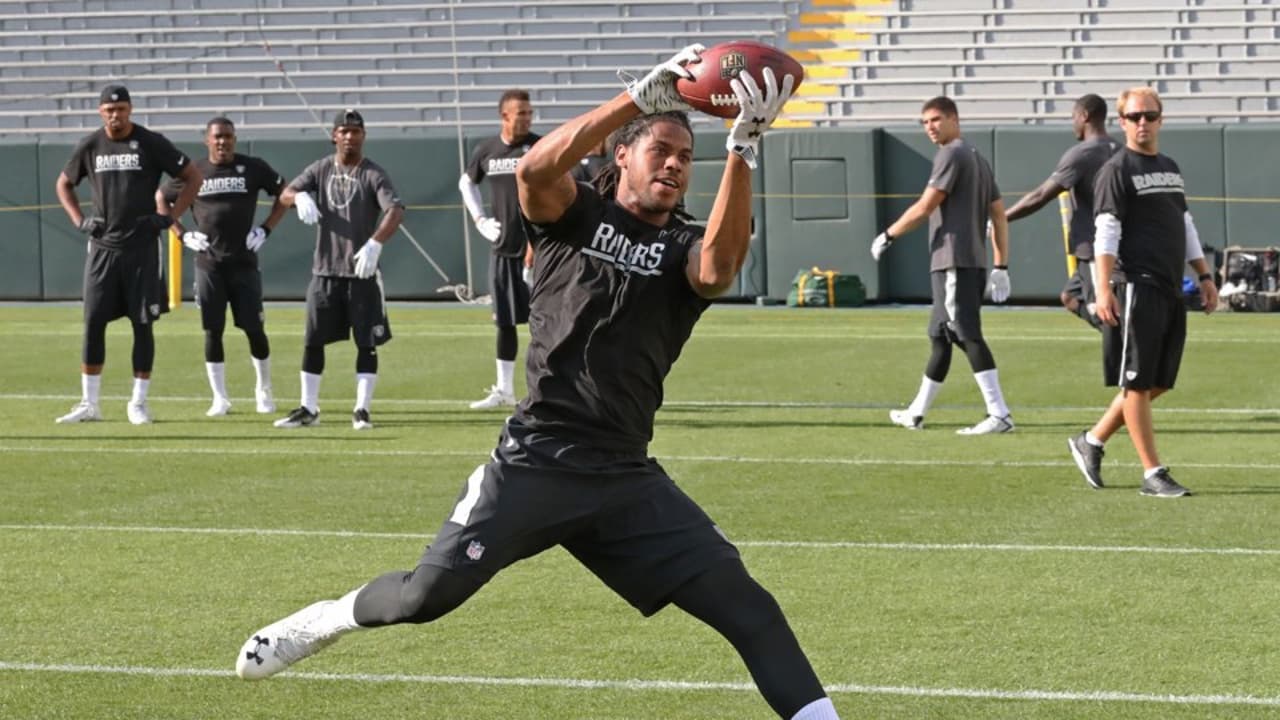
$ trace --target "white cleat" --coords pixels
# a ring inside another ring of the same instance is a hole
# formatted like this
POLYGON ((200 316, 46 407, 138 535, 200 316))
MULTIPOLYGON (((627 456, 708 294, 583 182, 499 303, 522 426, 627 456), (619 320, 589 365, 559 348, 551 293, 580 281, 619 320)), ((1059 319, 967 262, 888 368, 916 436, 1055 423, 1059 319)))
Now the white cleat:
POLYGON ((337 605, 336 601, 328 600, 312 604, 254 633, 243 645, 237 657, 235 666, 237 675, 245 680, 254 680, 269 677, 332 644, 344 634, 354 628, 337 625, 326 613, 330 608, 337 605))
POLYGON ((469 405, 470 409, 492 409, 506 406, 513 407, 516 405, 516 399, 512 393, 504 392, 500 390, 497 386, 492 386, 488 391, 488 395, 484 398, 469 405))
POLYGON ((912 414, 909 409, 903 409, 901 410, 890 410, 889 415, 891 421, 895 424, 911 430, 918 430, 923 429, 923 416, 912 414))
POLYGON ((260 414, 268 414, 275 413, 277 409, 270 386, 266 386, 255 389, 256 412, 260 414))
POLYGON ((66 414, 55 419, 56 424, 66 424, 97 421, 101 421, 102 417, 99 408, 97 404, 82 400, 81 402, 76 405, 66 414))
POLYGON ((1003 433, 1008 433, 1013 431, 1015 427, 1011 417, 1007 415, 1003 417, 988 416, 983 420, 971 427, 959 429, 955 432, 960 435, 979 435, 1003 433))
POLYGON ((130 402, 127 406, 127 416, 130 423, 137 425, 152 424, 152 419, 146 401, 138 403, 130 402))
POLYGON ((370 414, 367 409, 355 409, 353 413, 352 427, 356 430, 368 430, 373 429, 374 425, 372 424, 370 414))
POLYGON ((228 398, 219 396, 215 396, 210 407, 206 412, 206 417, 219 417, 227 415, 230 410, 232 405, 228 398))

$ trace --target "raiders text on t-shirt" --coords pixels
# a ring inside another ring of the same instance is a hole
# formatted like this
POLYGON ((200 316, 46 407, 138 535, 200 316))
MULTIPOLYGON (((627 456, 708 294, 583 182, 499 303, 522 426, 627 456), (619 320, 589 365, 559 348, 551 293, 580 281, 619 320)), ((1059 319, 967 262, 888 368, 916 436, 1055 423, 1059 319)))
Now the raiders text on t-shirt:
POLYGON ((466 167, 466 173, 473 183, 480 184, 485 178, 489 179, 489 192, 493 217, 501 223, 501 235, 491 249, 494 254, 510 257, 522 257, 525 251, 526 239, 521 222, 515 174, 519 161, 540 138, 537 134, 531 133, 509 146, 498 136, 486 139, 477 145, 466 167))
POLYGON ((530 342, 527 354, 528 397, 517 409, 516 418, 530 427, 565 439, 620 452, 643 454, 652 435, 654 417, 663 400, 663 382, 709 301, 698 296, 689 284, 685 270, 688 254, 698 248, 705 229, 673 219, 661 229, 642 221, 585 185, 579 185, 576 200, 559 221, 545 225, 526 224, 534 250, 536 283, 531 301, 530 342))
POLYGON ((1121 234, 1113 280, 1157 285, 1173 293, 1179 293, 1186 260, 1186 229, 1184 216, 1187 210, 1183 179, 1176 163, 1164 154, 1147 155, 1126 148, 1116 153, 1098 172, 1094 189, 1096 214, 1110 213, 1121 221, 1121 234))
MULTIPOLYGON (((197 255, 197 264, 209 270, 217 263, 229 263, 257 267, 257 253, 248 250, 245 246, 246 236, 253 227, 259 191, 270 196, 278 196, 284 188, 284 179, 262 159, 236 153, 228 164, 215 165, 206 157, 194 161, 204 178, 191 210, 195 220, 195 229, 207 235, 211 246, 208 252, 197 255)), ((171 204, 180 192, 182 184, 180 180, 172 180, 164 185, 164 195, 171 204)))
POLYGON ((144 243, 155 242, 158 234, 155 230, 137 227, 141 217, 155 213, 155 196, 162 174, 178 177, 189 159, 166 138, 135 123, 131 134, 119 140, 111 140, 102 127, 80 141, 63 169, 63 173, 74 185, 88 177, 92 189, 94 214, 105 219, 106 226, 103 234, 94 241, 111 249, 134 248, 144 243))

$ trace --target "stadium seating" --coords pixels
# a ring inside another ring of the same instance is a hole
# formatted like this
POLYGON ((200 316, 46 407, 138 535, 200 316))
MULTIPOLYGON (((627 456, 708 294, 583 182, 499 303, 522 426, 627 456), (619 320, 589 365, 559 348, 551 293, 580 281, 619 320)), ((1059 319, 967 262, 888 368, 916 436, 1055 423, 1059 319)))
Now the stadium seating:
POLYGON ((1123 87, 1141 84, 1155 86, 1169 102, 1167 115, 1171 121, 1220 122, 1280 119, 1280 101, 1273 84, 1280 65, 1280 7, 1269 0, 971 0, 899 0, 880 4, 816 0, 789 39, 829 67, 841 67, 805 89, 811 110, 791 117, 820 123, 900 123, 915 116, 923 100, 942 93, 956 98, 965 116, 992 122, 1066 122, 1074 99, 1085 92, 1096 92, 1110 99, 1123 87), (821 57, 834 52, 845 53, 838 59, 821 57))
POLYGON ((225 113, 243 127, 259 131, 295 131, 317 125, 299 96, 320 112, 350 105, 364 109, 370 126, 407 129, 436 126, 493 125, 500 91, 516 85, 530 90, 541 123, 565 120, 619 92, 618 67, 640 73, 689 42, 712 43, 745 37, 779 45, 801 5, 797 0, 705 0, 685 1, 539 0, 532 2, 411 3, 271 0, 270 5, 252 0, 150 0, 120 4, 0 1, 0 134, 71 134, 96 125, 97 88, 113 79, 127 83, 134 95, 136 119, 152 128, 170 130, 200 127, 211 114, 225 113))

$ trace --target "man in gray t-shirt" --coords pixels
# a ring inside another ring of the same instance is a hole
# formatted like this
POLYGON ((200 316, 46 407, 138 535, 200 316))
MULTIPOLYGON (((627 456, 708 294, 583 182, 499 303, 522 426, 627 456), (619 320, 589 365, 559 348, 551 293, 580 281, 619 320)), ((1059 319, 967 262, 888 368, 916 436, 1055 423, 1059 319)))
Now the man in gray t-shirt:
POLYGON ((1103 325, 1095 313, 1095 295, 1092 276, 1094 228, 1094 203, 1093 186, 1096 173, 1122 145, 1107 135, 1105 128, 1106 102, 1096 94, 1086 94, 1075 102, 1072 118, 1074 134, 1079 142, 1064 153, 1050 176, 1038 187, 1023 197, 1008 210, 1007 218, 1010 222, 1030 215, 1064 192, 1070 192, 1071 216, 1068 237, 1069 252, 1072 260, 1071 274, 1060 295, 1063 306, 1100 331, 1103 325))
POLYGON ((991 300, 1002 304, 1011 292, 1007 269, 1007 225, 1003 203, 988 162, 961 137, 957 108, 952 100, 941 95, 924 103, 920 120, 931 141, 939 147, 926 188, 918 200, 872 242, 872 254, 878 260, 893 241, 928 220, 933 307, 928 332, 933 348, 917 396, 906 409, 889 412, 893 423, 912 429, 922 429, 923 419, 949 372, 953 345, 959 346, 968 358, 986 405, 987 416, 975 425, 957 430, 958 434, 973 435, 1010 432, 1015 428, 1000 387, 994 358, 982 335, 980 312, 984 290, 988 285, 985 233, 989 224, 992 230, 994 263, 989 279, 991 300))
POLYGON ((377 347, 391 339, 378 264, 381 249, 402 222, 404 207, 386 171, 363 155, 364 121, 358 111, 347 109, 335 115, 332 136, 336 152, 311 164, 281 193, 281 204, 296 207, 299 218, 308 225, 317 224, 317 239, 312 268, 313 275, 306 294, 306 322, 301 378, 301 405, 274 424, 278 427, 293 428, 318 424, 320 382, 325 362, 324 345, 352 337, 356 346, 356 398, 352 422, 356 430, 372 429, 369 408, 377 378, 377 347))

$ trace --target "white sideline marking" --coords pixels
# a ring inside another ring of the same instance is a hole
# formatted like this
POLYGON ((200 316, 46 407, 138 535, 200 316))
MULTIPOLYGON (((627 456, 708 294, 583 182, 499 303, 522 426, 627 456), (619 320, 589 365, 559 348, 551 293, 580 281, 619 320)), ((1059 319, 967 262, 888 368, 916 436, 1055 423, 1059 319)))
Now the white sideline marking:
MULTIPOLYGON (((740 547, 783 549, 832 549, 934 552, 939 551, 1051 553, 1132 553, 1170 555, 1280 556, 1280 549, 1227 547, 1223 548, 1145 546, 1112 546, 1056 544, 974 543, 874 542, 840 541, 825 542, 811 541, 735 540, 734 544, 740 547)), ((220 528, 71 524, 0 524, 0 531, 35 532, 104 532, 172 534, 330 537, 354 539, 407 539, 430 540, 434 534, 369 532, 342 530, 317 530, 258 528, 220 528)))
MULTIPOLYGON (((1159 695, 1112 691, 1060 691, 1026 690, 1013 691, 975 688, 940 688, 870 685, 839 683, 824 687, 829 694, 892 695, 916 697, 956 697, 978 699, 1147 703, 1181 705, 1219 705, 1280 706, 1280 697, 1244 695, 1159 695)), ((539 678, 393 674, 345 674, 294 671, 287 673, 280 678, 316 681, 371 683, 398 683, 516 687, 538 687, 642 691, 724 691, 757 692, 755 684, 742 682, 702 682, 655 680, 595 680, 575 678, 539 678)), ((0 671, 52 672, 71 674, 107 674, 154 677, 236 678, 233 671, 193 668, 156 668, 152 667, 30 663, 0 661, 0 671)))
MULTIPOLYGON (((677 407, 702 408, 819 409, 884 410, 896 408, 898 404, 880 403, 778 401, 681 400, 664 400, 663 409, 677 407)), ((1208 408, 1153 406, 1152 411, 1158 413, 1216 415, 1278 414, 1276 407, 1208 408)), ((378 398, 378 405, 453 407, 460 410, 473 399, 378 398)), ((1013 407, 1014 413, 1031 412, 1075 412, 1096 414, 1105 408, 1102 403, 1089 406, 1041 406, 1019 405, 1013 407)), ((81 395, 68 393, 52 394, 0 393, 0 401, 80 401, 81 395)), ((189 402, 208 403, 209 396, 170 396, 149 396, 148 403, 189 402)), ((973 405, 947 405, 934 405, 934 410, 972 410, 973 405)), ((129 395, 101 395, 100 402, 128 401, 129 395)), ((252 402, 253 398, 246 396, 231 396, 230 401, 246 403, 252 402)), ((893 427, 886 421, 885 427, 893 427)), ((204 422, 206 418, 200 417, 199 421, 204 422)), ((194 416, 188 420, 197 421, 194 416)))
MULTIPOLYGON (((920 341, 926 338, 924 333, 809 332, 756 330, 742 331, 704 329, 693 332, 692 340, 703 339, 783 340, 790 341, 796 340, 901 341, 920 341)), ((1036 342, 1097 343, 1097 333, 1078 330, 1061 334, 1041 335, 1016 334, 1012 335, 984 333, 985 340, 999 342, 1036 342)), ((402 329, 397 324, 396 337, 443 338, 492 338, 493 332, 483 326, 441 330, 424 330, 402 329)), ((1216 336, 1200 333, 1187 335, 1186 343, 1272 344, 1280 342, 1280 338, 1264 333, 1254 336, 1216 336)), ((82 337, 83 327, 52 328, 46 327, 26 328, 9 324, 5 329, 6 336, 40 337, 82 337)), ((203 337, 203 331, 181 329, 165 329, 165 337, 203 337)), ((302 329, 277 329, 271 331, 272 336, 285 337, 303 337, 302 329)))
MULTIPOLYGON (((297 456, 318 457, 323 456, 346 457, 458 457, 479 459, 488 455, 491 449, 470 451, 429 450, 347 449, 328 450, 323 448, 282 446, 255 448, 232 447, 220 448, 109 446, 66 446, 0 445, 0 452, 68 454, 185 455, 297 456)), ((943 458, 919 459, 754 457, 744 456, 698 456, 660 455, 661 462, 692 462, 762 464, 825 465, 873 467, 886 466, 928 467, 937 466, 999 468, 1076 468, 1074 461, 1046 461, 955 460, 943 458)), ((1246 470, 1280 470, 1280 463, 1205 463, 1174 461, 1171 465, 1178 468, 1246 470)), ((1141 466, 1136 461, 1108 463, 1117 467, 1131 468, 1141 466)), ((295 431, 281 431, 282 438, 286 432, 297 438, 295 431)))

